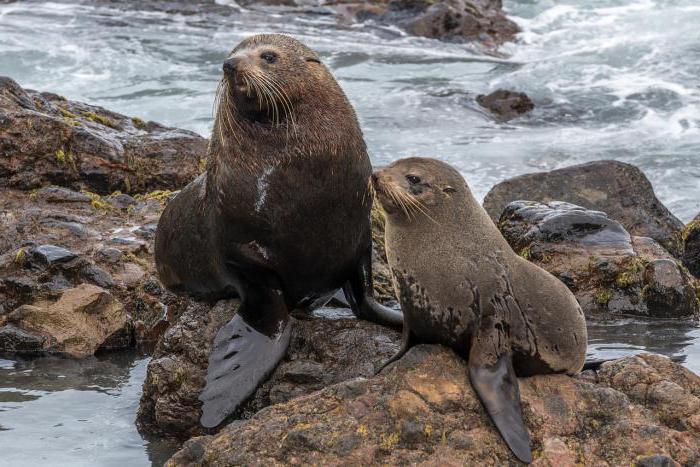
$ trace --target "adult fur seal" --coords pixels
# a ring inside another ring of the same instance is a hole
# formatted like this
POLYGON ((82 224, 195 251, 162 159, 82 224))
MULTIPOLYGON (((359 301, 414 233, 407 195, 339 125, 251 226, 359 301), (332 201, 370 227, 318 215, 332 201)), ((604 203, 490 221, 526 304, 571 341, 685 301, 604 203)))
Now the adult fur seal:
POLYGON ((369 193, 371 166, 355 113, 338 84, 315 52, 290 36, 258 34, 239 43, 224 62, 224 75, 219 85, 214 127, 209 149, 206 172, 187 186, 165 209, 156 232, 155 255, 159 276, 167 288, 207 300, 238 296, 242 302, 236 316, 217 333, 209 360, 205 391, 199 396, 203 403, 202 425, 215 427, 253 392, 283 358, 290 339, 289 311, 295 308, 311 308, 323 304, 342 286, 353 311, 358 317, 398 327, 403 323, 401 313, 378 304, 372 297, 370 212, 372 199, 369 193))
POLYGON ((530 438, 522 418, 517 377, 545 373, 577 373, 583 366, 587 343, 587 332, 583 313, 572 293, 558 279, 514 253, 482 207, 477 203, 460 174, 448 165, 435 159, 407 158, 373 174, 373 184, 386 216, 386 249, 396 291, 404 314, 403 341, 402 349, 390 362, 399 358, 417 342, 445 344, 467 360, 471 383, 501 435, 515 455, 524 462, 531 462, 530 438))

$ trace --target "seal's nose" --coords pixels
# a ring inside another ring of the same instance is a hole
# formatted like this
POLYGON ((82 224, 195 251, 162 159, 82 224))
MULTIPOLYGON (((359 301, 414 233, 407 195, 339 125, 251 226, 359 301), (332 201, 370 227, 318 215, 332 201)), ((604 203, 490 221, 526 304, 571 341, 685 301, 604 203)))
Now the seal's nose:
POLYGON ((223 70, 225 73, 229 73, 231 74, 235 73, 236 69, 239 64, 240 60, 241 59, 237 57, 233 57, 228 59, 223 62, 223 70))

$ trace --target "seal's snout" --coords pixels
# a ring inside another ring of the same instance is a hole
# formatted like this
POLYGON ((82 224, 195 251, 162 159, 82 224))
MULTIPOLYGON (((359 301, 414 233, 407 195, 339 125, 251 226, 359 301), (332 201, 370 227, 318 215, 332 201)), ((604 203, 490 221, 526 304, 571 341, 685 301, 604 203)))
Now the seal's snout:
POLYGON ((234 75, 236 71, 240 64, 240 58, 238 57, 231 57, 223 62, 223 71, 227 74, 234 75))

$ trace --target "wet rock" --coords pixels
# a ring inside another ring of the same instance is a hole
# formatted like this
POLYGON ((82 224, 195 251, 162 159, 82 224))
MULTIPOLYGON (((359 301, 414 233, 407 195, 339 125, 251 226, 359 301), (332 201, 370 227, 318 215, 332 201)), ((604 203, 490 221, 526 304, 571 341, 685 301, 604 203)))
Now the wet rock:
POLYGON ((524 93, 499 89, 487 95, 479 95, 476 99, 477 103, 494 114, 498 120, 503 122, 511 120, 527 113, 534 109, 534 104, 530 98, 524 93))
MULTIPOLYGON (((399 334, 393 330, 355 319, 309 319, 294 319, 292 340, 287 355, 266 383, 262 384, 235 417, 247 417, 271 404, 281 403, 338 382, 373 374, 375 366, 398 351, 399 334)), ((140 430, 147 434, 159 433, 179 437, 184 437, 206 433, 199 423, 201 407, 198 397, 203 388, 210 349, 218 329, 231 319, 237 307, 237 301, 222 301, 213 306, 192 304, 166 332, 156 349, 148 369, 137 420, 140 430)))
POLYGON ((608 318, 612 315, 632 315, 665 318, 696 316, 700 311, 693 279, 680 264, 652 239, 630 236, 623 226, 600 211, 591 211, 569 203, 559 202, 542 203, 527 201, 517 201, 507 205, 498 223, 498 227, 515 252, 558 277, 572 290, 588 317, 608 318))
MULTIPOLYGON (((124 327, 126 323, 126 315, 121 304, 107 291, 94 285, 84 284, 75 288, 66 290, 58 301, 54 303, 39 302, 33 305, 23 305, 5 317, 6 322, 28 333, 46 337, 42 351, 61 354, 78 358, 91 355, 112 335, 124 327)), ((4 351, 14 351, 16 348, 5 348, 4 351)))
POLYGON ((395 25, 413 35, 451 41, 475 41, 488 49, 492 49, 505 42, 514 40, 515 36, 519 31, 518 26, 503 14, 501 0, 389 0, 369 2, 338 1, 328 3, 341 18, 348 18, 358 21, 370 20, 386 24, 395 25))
POLYGON ((685 227, 681 235, 683 246, 683 254, 682 258, 685 265, 695 277, 700 278, 700 213, 698 216, 685 227))
POLYGON ((5 77, 0 80, 0 111, 4 116, 0 131, 0 178, 2 186, 24 189, 37 188, 53 184, 78 190, 83 189, 102 194, 114 192, 137 193, 158 189, 182 187, 200 172, 206 152, 206 140, 194 133, 167 127, 118 114, 99 107, 68 100, 54 94, 24 90, 15 82, 5 77))
POLYGON ((484 201, 484 207, 495 222, 509 202, 520 200, 527 200, 547 203, 551 201, 564 201, 590 209, 605 212, 610 218, 620 222, 631 235, 653 238, 675 256, 680 255, 679 235, 684 226, 656 197, 650 182, 639 169, 629 164, 615 161, 598 161, 551 171, 524 175, 501 182, 490 190, 484 201))
MULTIPOLYGON (((191 465, 373 465, 463 465, 466 459, 473 465, 505 465, 518 463, 493 427, 468 381, 465 362, 444 347, 423 345, 414 348, 401 360, 377 376, 343 382, 265 409, 249 419, 231 424, 216 435, 193 438, 167 462, 168 466, 191 465)), ((537 376, 519 379, 525 421, 532 436, 534 465, 632 465, 636 460, 667 457, 683 465, 692 465, 700 461, 700 429, 689 422, 696 415, 688 415, 698 401, 700 377, 665 358, 646 354, 604 364, 599 381, 591 382, 560 375, 537 376), (636 391, 651 387, 672 387, 680 403, 677 408, 636 396, 636 391), (683 429, 675 423, 682 418, 688 420, 683 429), (635 380, 618 375, 637 375, 635 380)))
MULTIPOLYGON (((5 352, 17 353, 24 354, 22 353, 34 354, 43 352, 47 344, 45 337, 25 330, 11 324, 0 326, 0 348, 5 352)), ((0 318, 1 323, 3 318, 0 318)))
POLYGON ((36 192, 36 196, 45 200, 48 202, 60 203, 65 202, 80 202, 87 203, 91 202, 91 198, 86 195, 67 188, 55 186, 51 186, 40 189, 36 192))
MULTIPOLYGON (((65 290, 87 283, 102 287, 123 303, 131 328, 139 321, 138 345, 148 345, 163 332, 164 309, 171 309, 174 313, 184 310, 182 298, 170 296, 163 297, 151 293, 156 287, 145 287, 155 272, 152 254, 152 238, 138 240, 130 231, 156 224, 163 205, 155 200, 160 209, 152 207, 139 213, 135 213, 112 207, 107 201, 113 196, 90 195, 90 202, 56 202, 55 198, 16 190, 0 189, 0 292, 0 302, 6 310, 13 310, 23 305, 56 301, 65 290), (122 230, 134 236, 135 245, 111 245, 110 241, 114 233, 122 230), (82 229, 85 235, 76 235, 76 225, 91 227, 82 229)), ((117 346, 119 342, 133 344, 133 331, 129 331, 109 346, 117 346)))
POLYGON ((76 254, 62 247, 54 245, 42 245, 31 250, 29 254, 35 260, 42 266, 48 266, 69 261, 76 258, 76 254))

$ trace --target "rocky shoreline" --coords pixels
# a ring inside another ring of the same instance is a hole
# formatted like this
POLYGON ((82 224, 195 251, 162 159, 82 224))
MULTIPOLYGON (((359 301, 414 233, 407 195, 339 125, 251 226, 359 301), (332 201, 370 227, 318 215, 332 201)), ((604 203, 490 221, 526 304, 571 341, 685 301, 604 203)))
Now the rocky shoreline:
MULTIPOLYGON (((162 209, 178 190, 203 170, 207 141, 196 134, 129 117, 47 93, 26 90, 7 77, 0 82, 0 352, 33 355, 55 354, 79 359, 99 351, 138 347, 153 350, 138 415, 138 428, 147 437, 195 438, 170 460, 171 465, 262 464, 419 463, 462 464, 465 457, 492 464, 514 462, 466 383, 464 363, 440 347, 422 346, 376 377, 375 367, 398 349, 399 333, 351 318, 338 307, 296 317, 292 343, 286 359, 222 431, 205 432, 199 425, 199 401, 209 350, 217 328, 236 312, 236 300, 205 304, 169 294, 158 282, 153 263, 153 234, 162 209)), ((643 173, 632 166, 610 160, 525 176, 499 183, 486 197, 485 206, 515 251, 556 275, 575 293, 590 320, 623 316, 698 319, 700 217, 685 226, 660 203, 643 173)), ((613 361, 577 377, 541 376, 520 380, 528 426, 533 434, 536 462, 540 465, 591 463, 662 465, 700 463, 700 377, 665 358, 650 354, 613 361)), ((393 299, 383 248, 382 217, 373 214, 376 295, 390 305, 393 299)))

